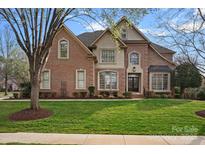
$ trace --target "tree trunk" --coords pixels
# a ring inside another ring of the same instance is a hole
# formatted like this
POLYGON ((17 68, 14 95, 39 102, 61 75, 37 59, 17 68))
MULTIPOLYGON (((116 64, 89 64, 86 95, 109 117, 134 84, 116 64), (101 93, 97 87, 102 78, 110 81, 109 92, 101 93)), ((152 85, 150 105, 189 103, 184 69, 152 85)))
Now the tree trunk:
POLYGON ((8 75, 6 73, 5 78, 5 95, 8 95, 8 75))
POLYGON ((31 76, 31 109, 34 110, 38 110, 40 108, 39 101, 39 92, 40 80, 38 76, 39 75, 33 75, 35 76, 31 76))

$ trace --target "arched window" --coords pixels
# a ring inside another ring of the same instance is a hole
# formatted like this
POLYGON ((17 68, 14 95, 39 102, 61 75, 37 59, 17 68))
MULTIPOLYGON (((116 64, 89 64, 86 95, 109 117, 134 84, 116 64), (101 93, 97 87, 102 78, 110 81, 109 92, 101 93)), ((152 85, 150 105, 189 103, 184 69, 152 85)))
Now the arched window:
POLYGON ((137 53, 131 53, 130 56, 130 64, 134 65, 138 65, 139 63, 139 54, 137 53))
POLYGON ((59 45, 59 58, 68 58, 68 41, 66 40, 60 40, 59 45))

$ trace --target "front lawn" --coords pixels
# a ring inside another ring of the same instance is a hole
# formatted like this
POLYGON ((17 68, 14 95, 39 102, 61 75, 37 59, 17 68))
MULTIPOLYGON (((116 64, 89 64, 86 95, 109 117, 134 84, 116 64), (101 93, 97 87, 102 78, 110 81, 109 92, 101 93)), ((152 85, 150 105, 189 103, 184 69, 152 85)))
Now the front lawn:
POLYGON ((41 102, 42 107, 53 111, 54 115, 46 119, 32 121, 16 122, 12 122, 8 120, 8 115, 15 112, 29 107, 29 102, 0 102, 0 132, 31 132, 66 133, 81 133, 104 134, 130 134, 169 135, 205 135, 205 118, 202 118, 195 115, 195 111, 197 111, 205 109, 205 102, 200 101, 157 99, 143 99, 145 100, 131 101, 99 101, 93 102, 93 101, 53 102, 41 102))

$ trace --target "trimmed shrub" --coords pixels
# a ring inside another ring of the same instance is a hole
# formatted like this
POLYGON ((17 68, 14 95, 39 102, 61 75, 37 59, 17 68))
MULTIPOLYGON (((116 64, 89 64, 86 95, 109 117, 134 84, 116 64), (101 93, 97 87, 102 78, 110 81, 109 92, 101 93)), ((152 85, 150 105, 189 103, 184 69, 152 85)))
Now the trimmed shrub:
POLYGON ((30 98, 31 90, 31 83, 29 82, 24 82, 26 83, 22 83, 20 84, 21 96, 23 98, 30 98))
POLYGON ((199 92, 197 94, 197 98, 200 100, 205 100, 205 88, 200 88, 199 92))
POLYGON ((20 98, 20 94, 16 92, 17 93, 13 93, 13 97, 16 99, 19 99, 20 98))
POLYGON ((180 87, 174 87, 175 93, 176 94, 180 94, 180 87))
POLYGON ((105 98, 101 95, 96 96, 101 99, 105 98))
POLYGON ((125 96, 125 98, 132 98, 132 93, 130 92, 125 92, 124 91, 123 96, 125 96))
POLYGON ((113 92, 112 93, 112 94, 114 97, 118 97, 118 93, 119 92, 115 91, 113 92))
POLYGON ((87 96, 87 92, 83 91, 85 92, 78 92, 80 93, 80 97, 85 98, 87 96))
POLYGON ((175 94, 175 96, 173 97, 177 98, 181 98, 180 94, 175 94))
POLYGON ((154 91, 146 91, 145 93, 145 97, 150 98, 154 98, 156 95, 154 91))
POLYGON ((110 96, 110 92, 108 91, 101 91, 100 94, 101 95, 104 97, 109 97, 110 96))
POLYGON ((74 92, 72 93, 75 98, 79 98, 80 94, 79 92, 74 92))
POLYGON ((88 89, 90 98, 91 97, 93 97, 95 93, 95 87, 93 86, 89 86, 88 89))
POLYGON ((186 88, 184 91, 184 98, 187 99, 197 99, 197 94, 199 89, 197 88, 186 88))

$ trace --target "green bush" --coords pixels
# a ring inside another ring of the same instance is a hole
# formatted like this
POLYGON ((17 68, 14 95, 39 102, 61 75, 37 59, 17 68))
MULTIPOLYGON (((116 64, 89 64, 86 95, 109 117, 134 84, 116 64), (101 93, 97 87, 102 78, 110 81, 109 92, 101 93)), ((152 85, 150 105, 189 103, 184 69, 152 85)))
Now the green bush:
POLYGON ((118 97, 118 93, 119 92, 115 91, 113 92, 112 93, 112 94, 114 97, 118 97))
POLYGON ((176 94, 180 94, 180 87, 174 87, 175 93, 176 94))
POLYGON ((18 95, 20 94, 16 92, 14 94, 13 92, 13 96, 16 100, 17 99, 21 96, 18 95))
POLYGON ((95 87, 93 86, 89 86, 88 89, 90 98, 91 97, 93 97, 95 93, 95 87))
POLYGON ((150 98, 154 98, 156 95, 154 91, 146 91, 145 93, 145 97, 150 98))
POLYGON ((108 91, 101 91, 100 94, 101 95, 104 97, 109 97, 110 96, 110 92, 108 91))
POLYGON ((175 94, 175 98, 181 98, 181 95, 179 94, 175 94))
POLYGON ((184 91, 184 98, 187 99, 197 99, 197 95, 199 88, 186 88, 184 91))
POLYGON ((123 96, 125 96, 125 98, 132 98, 132 93, 130 92, 125 92, 124 91, 123 96))
POLYGON ((201 100, 205 100, 205 88, 200 88, 200 89, 197 94, 197 98, 201 100))
POLYGON ((87 96, 87 92, 83 91, 84 92, 80 92, 80 97, 85 98, 87 96))
POLYGON ((31 90, 31 83, 29 82, 24 82, 26 83, 21 83, 20 86, 21 93, 21 97, 26 98, 30 98, 31 90))
POLYGON ((80 93, 78 92, 74 92, 72 93, 75 98, 79 98, 80 97, 80 93))

